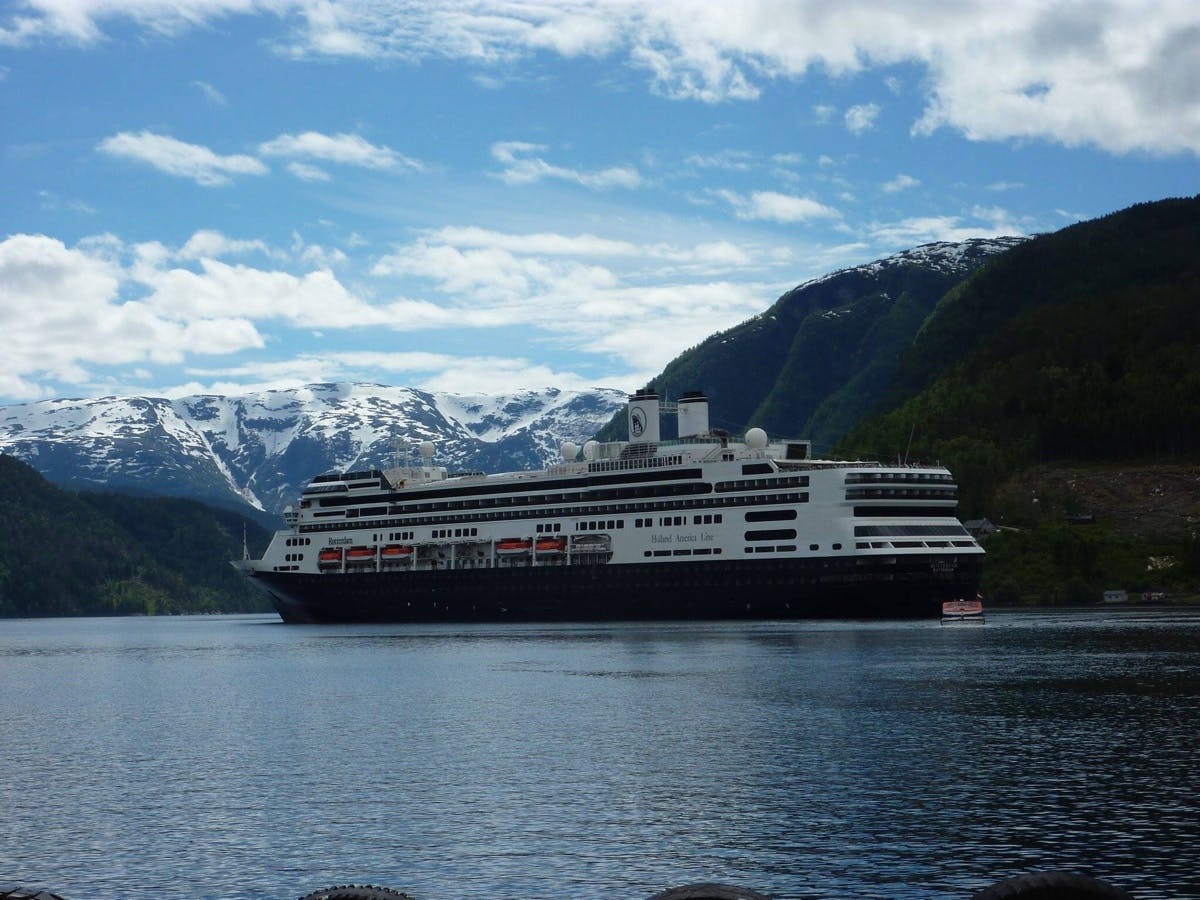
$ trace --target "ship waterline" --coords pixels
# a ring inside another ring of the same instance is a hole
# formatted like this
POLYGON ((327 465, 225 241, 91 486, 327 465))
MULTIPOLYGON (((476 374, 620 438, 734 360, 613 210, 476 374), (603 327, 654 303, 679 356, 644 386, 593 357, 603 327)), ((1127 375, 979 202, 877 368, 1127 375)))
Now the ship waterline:
POLYGON ((432 446, 421 447, 421 464, 316 476, 260 559, 234 563, 265 590, 285 622, 528 621, 933 617, 945 601, 976 594, 984 552, 956 518, 957 485, 944 467, 812 459, 807 441, 771 442, 759 428, 738 439, 709 429, 706 398, 692 393, 669 405, 647 390, 631 396, 627 412, 631 442, 563 446, 563 462, 536 472, 452 475, 432 463, 432 446), (674 411, 680 438, 660 441, 659 414, 674 411))

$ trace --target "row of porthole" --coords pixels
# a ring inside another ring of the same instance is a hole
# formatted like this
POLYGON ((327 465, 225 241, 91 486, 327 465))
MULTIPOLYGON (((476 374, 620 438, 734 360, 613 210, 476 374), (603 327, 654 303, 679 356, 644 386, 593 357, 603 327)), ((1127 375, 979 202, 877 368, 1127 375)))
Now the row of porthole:
POLYGON ((294 537, 286 539, 285 544, 287 546, 307 546, 311 544, 311 538, 294 537))
MULTIPOLYGON (((783 552, 794 552, 798 548, 794 545, 778 545, 774 547, 765 547, 761 548, 755 547, 744 547, 744 553, 761 552, 770 552, 774 551, 783 552)), ((820 544, 809 544, 809 550, 815 552, 820 550, 820 544)), ((831 545, 831 549, 835 551, 841 550, 843 545, 840 543, 835 543, 831 545)))
POLYGON ((432 531, 432 539, 440 539, 454 537, 473 537, 478 536, 478 528, 459 528, 451 529, 447 528, 445 529, 436 529, 432 531))

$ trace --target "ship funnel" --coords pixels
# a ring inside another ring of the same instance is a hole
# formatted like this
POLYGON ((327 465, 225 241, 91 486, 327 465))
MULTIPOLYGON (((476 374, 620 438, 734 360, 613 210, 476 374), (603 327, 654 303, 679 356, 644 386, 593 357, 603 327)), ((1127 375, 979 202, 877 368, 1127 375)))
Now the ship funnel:
POLYGON ((630 443, 656 443, 660 440, 659 419, 659 396, 654 390, 641 390, 630 397, 627 409, 629 437, 630 443))
POLYGON ((700 391, 686 392, 679 400, 677 417, 679 438, 708 435, 709 431, 708 400, 706 396, 700 391))

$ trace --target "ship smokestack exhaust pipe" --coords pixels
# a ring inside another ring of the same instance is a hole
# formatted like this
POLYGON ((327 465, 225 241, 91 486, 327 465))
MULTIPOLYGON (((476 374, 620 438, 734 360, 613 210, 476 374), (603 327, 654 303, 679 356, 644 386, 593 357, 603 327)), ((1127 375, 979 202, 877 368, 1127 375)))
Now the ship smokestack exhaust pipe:
POLYGON ((658 444, 660 438, 659 411, 659 396, 654 390, 640 390, 629 398, 627 410, 629 439, 630 443, 658 444))
POLYGON ((686 393, 679 399, 677 415, 679 439, 709 435, 709 414, 707 397, 701 391, 692 391, 686 393))

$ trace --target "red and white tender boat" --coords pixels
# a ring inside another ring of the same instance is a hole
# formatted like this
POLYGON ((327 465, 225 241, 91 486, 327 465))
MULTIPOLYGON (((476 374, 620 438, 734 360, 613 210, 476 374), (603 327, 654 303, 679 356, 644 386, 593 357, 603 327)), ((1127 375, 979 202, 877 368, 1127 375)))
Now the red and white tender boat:
POLYGON ((970 600, 960 599, 945 601, 942 605, 942 622, 949 621, 972 620, 982 621, 984 616, 982 596, 977 594, 975 599, 970 600))

